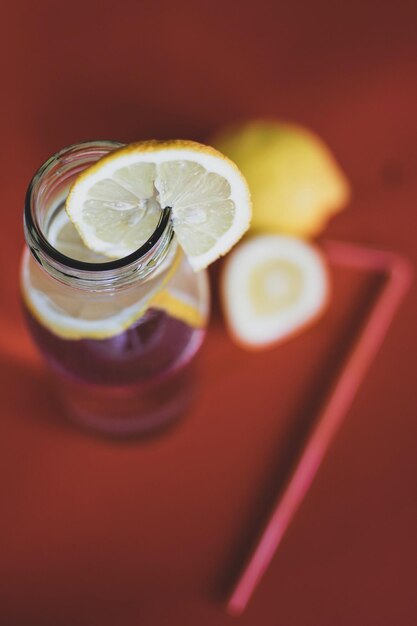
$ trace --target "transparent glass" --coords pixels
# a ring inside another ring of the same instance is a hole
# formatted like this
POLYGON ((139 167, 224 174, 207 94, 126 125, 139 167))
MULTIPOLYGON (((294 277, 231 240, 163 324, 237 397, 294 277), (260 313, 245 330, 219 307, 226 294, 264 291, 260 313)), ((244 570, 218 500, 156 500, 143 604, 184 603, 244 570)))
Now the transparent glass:
POLYGON ((162 210, 154 232, 138 251, 120 260, 93 262, 70 257, 52 245, 50 240, 55 221, 63 217, 65 199, 71 184, 79 173, 102 156, 121 145, 115 142, 100 142, 96 141, 70 146, 50 158, 33 177, 27 192, 24 217, 26 246, 23 254, 21 272, 21 287, 27 324, 33 339, 46 361, 55 379, 67 415, 84 426, 112 435, 132 435, 146 433, 166 425, 180 416, 187 410, 195 395, 195 357, 204 339, 209 307, 209 291, 206 271, 194 273, 178 246, 172 228, 169 210, 162 210))

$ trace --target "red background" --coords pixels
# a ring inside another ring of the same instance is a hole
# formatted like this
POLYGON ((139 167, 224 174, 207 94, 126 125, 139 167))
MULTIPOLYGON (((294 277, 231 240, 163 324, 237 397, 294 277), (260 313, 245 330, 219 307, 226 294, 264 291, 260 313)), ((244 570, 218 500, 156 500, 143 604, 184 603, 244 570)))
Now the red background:
MULTIPOLYGON (((211 133, 226 123, 263 114, 298 121, 317 131, 329 143, 352 182, 354 197, 349 209, 332 221, 327 234, 335 238, 375 244, 416 259, 417 145, 416 119, 417 13, 414 2, 254 2, 128 1, 18 2, 2 2, 0 49, 2 63, 1 126, 2 156, 1 178, 0 443, 0 623, 4 625, 229 625, 236 620, 225 613, 222 601, 286 473, 287 468, 362 311, 373 281, 339 271, 334 273, 334 298, 326 318, 309 332, 272 351, 251 355, 237 350, 225 335, 220 315, 215 310, 201 362, 203 389, 199 408, 166 436, 139 444, 117 444, 88 436, 63 422, 48 379, 24 329, 18 302, 17 269, 22 243, 22 204, 29 178, 44 159, 64 145, 89 138, 112 138, 126 141, 149 137, 183 137, 208 140, 211 133)), ((407 625, 415 621, 416 537, 416 331, 417 303, 415 287, 404 303, 332 449, 247 612, 239 620, 244 625, 338 626, 407 625)))

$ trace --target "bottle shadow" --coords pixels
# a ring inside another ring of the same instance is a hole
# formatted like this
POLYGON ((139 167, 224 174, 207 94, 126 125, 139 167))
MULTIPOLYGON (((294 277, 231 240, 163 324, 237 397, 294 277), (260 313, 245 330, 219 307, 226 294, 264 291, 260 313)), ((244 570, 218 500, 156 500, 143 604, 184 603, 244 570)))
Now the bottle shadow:
POLYGON ((49 100, 44 102, 35 113, 36 117, 36 127, 39 131, 37 142, 45 153, 52 153, 66 145, 78 142, 95 139, 110 139, 125 142, 153 139, 187 138, 202 142, 206 142, 219 126, 233 118, 233 110, 220 112, 218 121, 212 119, 208 111, 200 112, 189 107, 181 109, 179 105, 174 108, 166 98, 159 98, 157 94, 143 98, 137 95, 128 100, 121 99, 119 90, 109 91, 109 86, 104 87, 99 81, 96 85, 79 85, 75 76, 72 83, 55 77, 50 93, 59 94, 59 102, 49 100), (62 119, 72 119, 71 125, 63 126, 62 119), (80 100, 79 96, 81 91, 83 95, 80 100))
POLYGON ((196 400, 194 396, 184 411, 168 422, 146 432, 125 435, 97 430, 73 421, 65 412, 59 393, 59 387, 53 375, 42 362, 32 362, 14 355, 10 355, 0 352, 0 375, 4 391, 0 396, 0 414, 4 423, 8 421, 11 427, 18 421, 26 421, 37 422, 46 428, 65 433, 72 433, 105 445, 121 447, 149 446, 185 426, 193 411, 196 400))
POLYGON ((49 429, 62 430, 66 427, 62 409, 56 395, 54 385, 45 367, 40 363, 30 361, 15 355, 0 353, 0 368, 3 390, 1 401, 1 411, 3 422, 10 420, 11 425, 17 421, 36 421, 49 429))

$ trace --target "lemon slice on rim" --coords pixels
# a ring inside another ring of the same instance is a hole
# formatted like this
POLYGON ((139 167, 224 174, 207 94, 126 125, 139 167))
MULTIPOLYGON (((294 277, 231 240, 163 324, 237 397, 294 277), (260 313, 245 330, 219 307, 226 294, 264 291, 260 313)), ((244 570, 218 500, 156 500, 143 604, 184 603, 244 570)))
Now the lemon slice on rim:
POLYGON ((95 252, 111 258, 121 258, 135 251, 150 237, 156 226, 162 210, 171 207, 174 232, 192 267, 196 271, 204 268, 231 249, 249 227, 251 212, 251 201, 246 181, 234 163, 213 148, 191 141, 174 140, 165 142, 149 141, 132 144, 110 153, 82 172, 73 185, 66 201, 66 210, 86 246, 95 252))
POLYGON ((314 321, 323 311, 328 301, 329 283, 327 267, 321 254, 314 246, 296 238, 274 235, 261 235, 252 238, 237 247, 227 258, 222 275, 222 302, 227 324, 233 338, 242 346, 251 349, 260 349, 279 342, 293 335, 314 321))

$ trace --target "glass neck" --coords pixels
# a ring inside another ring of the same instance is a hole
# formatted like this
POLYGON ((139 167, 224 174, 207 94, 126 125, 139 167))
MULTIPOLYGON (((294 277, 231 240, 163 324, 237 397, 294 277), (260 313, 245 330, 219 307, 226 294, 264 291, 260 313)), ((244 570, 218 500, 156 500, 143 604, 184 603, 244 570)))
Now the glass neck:
POLYGON ((151 237, 137 250, 128 256, 118 260, 101 263, 89 263, 73 259, 61 253, 48 242, 47 233, 51 221, 67 196, 69 188, 80 172, 106 154, 122 146, 122 143, 107 141, 90 141, 65 148, 48 159, 35 174, 27 190, 24 214, 24 226, 26 243, 37 262, 54 278, 65 284, 86 290, 105 291, 129 285, 139 280, 144 281, 157 269, 166 258, 169 251, 176 245, 169 210, 161 211, 161 217, 151 237))

